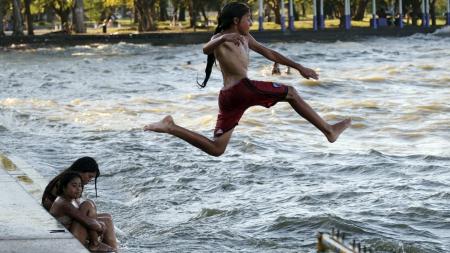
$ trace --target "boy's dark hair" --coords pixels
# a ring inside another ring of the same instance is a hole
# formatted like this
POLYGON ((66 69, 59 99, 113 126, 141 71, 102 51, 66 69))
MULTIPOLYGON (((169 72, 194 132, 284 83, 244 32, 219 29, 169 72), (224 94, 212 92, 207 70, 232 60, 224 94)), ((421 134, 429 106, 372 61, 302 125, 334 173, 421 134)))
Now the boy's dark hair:
POLYGON ((64 189, 73 179, 78 177, 81 181, 82 180, 80 174, 76 172, 70 171, 69 171, 62 173, 62 174, 57 187, 57 195, 60 196, 64 193, 64 189))
MULTIPOLYGON (((232 2, 225 5, 221 11, 218 16, 218 24, 215 30, 214 35, 219 33, 231 27, 235 18, 241 19, 244 15, 250 12, 250 8, 244 3, 236 2, 232 2)), ((207 65, 205 69, 206 76, 203 83, 197 83, 201 88, 205 87, 210 77, 215 60, 214 53, 210 53, 207 58, 207 65)))
POLYGON ((95 186, 96 196, 97 198, 97 179, 99 175, 100 177, 100 173, 97 162, 91 157, 83 157, 78 159, 68 168, 55 177, 53 180, 51 180, 45 189, 42 198, 42 203, 44 203, 46 198, 50 198, 51 202, 52 200, 53 202, 56 197, 57 196, 53 196, 52 191, 55 187, 59 187, 58 185, 60 181, 63 174, 67 172, 75 172, 79 173, 92 172, 96 173, 95 182, 95 186))

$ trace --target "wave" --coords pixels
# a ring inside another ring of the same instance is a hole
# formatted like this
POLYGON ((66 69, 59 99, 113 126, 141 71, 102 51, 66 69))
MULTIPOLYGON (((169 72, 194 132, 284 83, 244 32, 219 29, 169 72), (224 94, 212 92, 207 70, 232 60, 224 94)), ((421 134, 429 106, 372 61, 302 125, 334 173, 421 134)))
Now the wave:
POLYGON ((434 32, 431 34, 440 35, 445 35, 450 36, 450 26, 445 26, 445 27, 438 29, 434 32))
POLYGON ((190 220, 197 220, 211 217, 216 216, 233 216, 241 212, 240 210, 236 209, 228 210, 224 210, 212 208, 202 208, 202 209, 199 214, 198 214, 193 218, 190 220))
POLYGON ((366 82, 383 82, 387 80, 386 77, 380 76, 369 76, 367 77, 362 77, 358 78, 358 80, 366 82))

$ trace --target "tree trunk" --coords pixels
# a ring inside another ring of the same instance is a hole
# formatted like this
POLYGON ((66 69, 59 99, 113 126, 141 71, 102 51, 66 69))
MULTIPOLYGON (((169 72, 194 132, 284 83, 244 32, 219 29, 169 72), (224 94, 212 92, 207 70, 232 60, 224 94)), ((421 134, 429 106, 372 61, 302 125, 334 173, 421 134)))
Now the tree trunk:
POLYGON ((336 14, 339 15, 339 17, 338 15, 340 21, 339 26, 340 28, 344 28, 345 26, 345 7, 343 3, 341 4, 339 4, 336 9, 336 14))
POLYGON ((294 20, 298 21, 300 16, 297 8, 295 4, 293 4, 293 12, 294 20))
POLYGON ((302 1, 301 5, 302 13, 302 17, 306 17, 306 1, 302 1))
POLYGON ((155 1, 139 0, 135 0, 135 6, 137 11, 138 29, 139 32, 149 31, 156 30, 156 25, 153 18, 155 13, 154 14, 155 1))
POLYGON ((182 3, 180 4, 179 13, 178 20, 181 21, 186 21, 186 7, 184 3, 182 3))
POLYGON ((359 0, 358 2, 358 6, 355 14, 353 18, 353 20, 358 21, 362 21, 364 17, 366 8, 368 3, 369 3, 369 0, 359 0))
POLYGON ((173 9, 172 16, 172 25, 175 26, 178 24, 178 16, 177 16, 179 8, 179 2, 176 0, 172 0, 173 9))
POLYGON ((430 3, 430 10, 431 24, 432 26, 436 26, 436 10, 435 6, 436 0, 431 0, 430 3))
POLYGON ((275 16, 275 23, 277 24, 281 24, 281 20, 280 5, 280 1, 278 0, 270 0, 268 4, 273 11, 275 16))
POLYGON ((34 35, 33 22, 33 21, 30 9, 31 1, 32 0, 26 0, 24 1, 25 5, 25 13, 27 24, 27 34, 30 35, 34 35))
POLYGON ((167 10, 168 4, 167 0, 160 0, 159 7, 159 21, 167 21, 169 16, 167 10))
POLYGON ((413 27, 418 25, 418 21, 421 16, 422 11, 421 8, 421 0, 413 0, 411 1, 412 7, 412 14, 411 12, 412 17, 411 18, 413 27))
POLYGON ((190 18, 189 21, 190 19, 190 28, 194 28, 195 29, 196 18, 196 14, 194 6, 194 1, 192 0, 188 0, 188 10, 190 18))
POLYGON ((0 0, 0 37, 5 36, 3 22, 4 16, 6 15, 7 7, 7 1, 5 0, 0 0))
POLYGON ((23 21, 20 9, 21 9, 20 4, 20 0, 12 0, 13 2, 13 14, 14 18, 13 31, 13 35, 16 36, 20 36, 24 35, 23 30, 24 29, 23 25, 23 21))
POLYGON ((75 4, 73 10, 73 17, 74 31, 77 33, 86 33, 86 28, 84 24, 84 5, 83 0, 75 0, 75 4))
POLYGON ((206 13, 205 8, 203 6, 199 8, 201 9, 200 10, 205 21, 206 26, 209 22, 208 17, 206 13))
POLYGON ((63 31, 67 33, 70 33, 69 24, 69 15, 70 13, 72 8, 68 4, 66 0, 56 0, 51 3, 51 7, 60 18, 61 22, 61 31, 63 31))

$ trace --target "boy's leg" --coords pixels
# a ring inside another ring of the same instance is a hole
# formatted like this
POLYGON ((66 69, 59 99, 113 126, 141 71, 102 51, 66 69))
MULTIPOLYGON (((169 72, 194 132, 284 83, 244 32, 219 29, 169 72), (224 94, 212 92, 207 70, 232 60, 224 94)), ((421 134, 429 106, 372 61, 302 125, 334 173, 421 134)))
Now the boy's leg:
POLYGON ((167 116, 162 120, 152 124, 146 125, 144 128, 145 131, 152 131, 166 133, 173 135, 182 139, 194 146, 213 156, 219 156, 223 154, 228 144, 234 129, 229 130, 220 136, 211 140, 204 136, 182 127, 177 125, 173 120, 171 116, 167 116))
POLYGON ((298 94, 294 87, 288 86, 288 93, 285 99, 285 101, 289 102, 290 104, 298 114, 307 120, 319 129, 326 137, 328 141, 332 143, 336 141, 340 134, 347 128, 351 125, 351 119, 349 118, 346 119, 333 125, 331 125, 326 122, 305 102, 298 94))

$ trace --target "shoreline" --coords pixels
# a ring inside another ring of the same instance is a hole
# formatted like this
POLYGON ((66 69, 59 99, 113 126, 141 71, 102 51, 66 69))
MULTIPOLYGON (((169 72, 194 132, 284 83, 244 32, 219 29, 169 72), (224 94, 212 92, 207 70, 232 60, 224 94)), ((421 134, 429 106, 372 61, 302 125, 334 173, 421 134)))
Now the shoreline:
MULTIPOLYGON (((80 35, 50 34, 14 37, 10 36, 0 37, 0 47, 5 47, 22 45, 37 46, 45 46, 54 45, 58 46, 65 45, 79 45, 97 43, 116 43, 123 42, 141 44, 149 43, 153 45, 176 45, 199 44, 209 40, 213 32, 189 32, 185 33, 175 32, 148 32, 150 33, 130 34, 110 34, 80 35)), ((259 41, 264 43, 277 42, 322 42, 351 41, 365 39, 371 37, 404 37, 419 33, 426 34, 431 33, 446 26, 437 26, 428 28, 408 26, 403 28, 391 27, 373 29, 369 27, 365 28, 356 27, 349 30, 338 28, 328 28, 324 30, 315 31, 311 29, 304 29, 296 31, 288 31, 284 32, 278 31, 254 31, 250 33, 259 41)))

